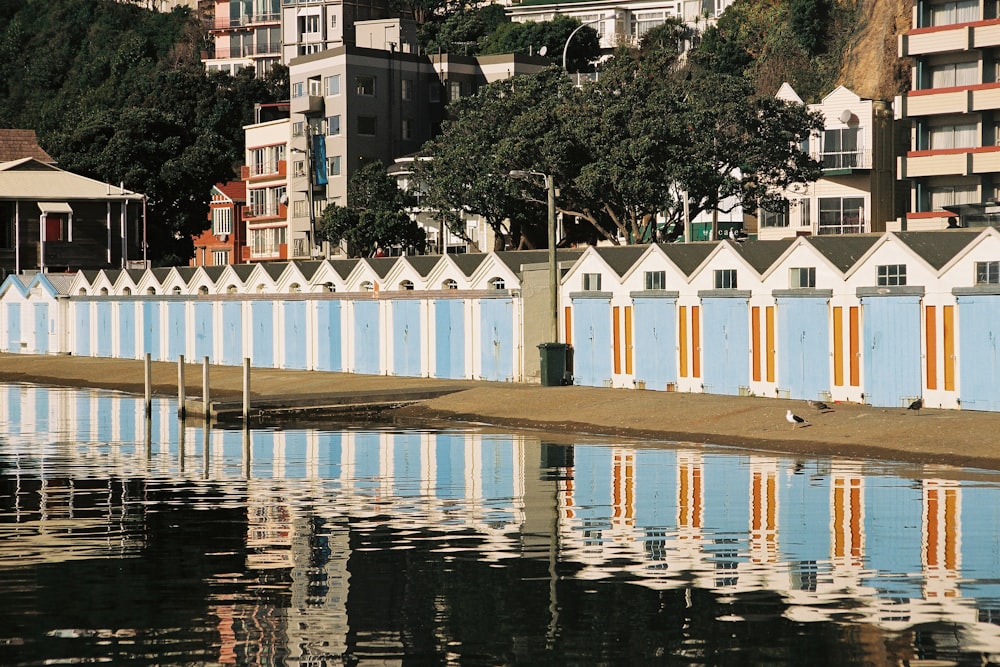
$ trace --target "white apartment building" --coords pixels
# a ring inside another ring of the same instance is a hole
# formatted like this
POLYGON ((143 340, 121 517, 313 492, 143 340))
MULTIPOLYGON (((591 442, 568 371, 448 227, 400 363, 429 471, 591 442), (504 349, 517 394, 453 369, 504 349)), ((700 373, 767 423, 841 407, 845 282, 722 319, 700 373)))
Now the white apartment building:
POLYGON ((997 0, 915 0, 912 11, 912 29, 898 39, 898 55, 911 61, 911 90, 897 100, 897 116, 911 125, 909 150, 899 159, 898 176, 910 184, 909 212, 898 223, 904 229, 943 229, 950 225, 977 226, 996 223, 1000 218, 997 204, 1000 187, 1000 14, 997 0))

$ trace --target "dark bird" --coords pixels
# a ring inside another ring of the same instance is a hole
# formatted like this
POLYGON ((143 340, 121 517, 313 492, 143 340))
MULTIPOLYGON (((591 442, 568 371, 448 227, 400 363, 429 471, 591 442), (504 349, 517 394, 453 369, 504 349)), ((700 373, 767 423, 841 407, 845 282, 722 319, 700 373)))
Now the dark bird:
POLYGON ((915 400, 908 406, 908 410, 912 410, 918 413, 922 409, 923 405, 923 401, 922 397, 915 400))
POLYGON ((807 400, 807 404, 811 407, 819 411, 833 411, 833 409, 827 404, 821 401, 807 400))
POLYGON ((805 419, 797 415, 793 414, 789 408, 786 413, 786 420, 792 425, 793 429, 799 425, 809 426, 809 423, 805 419))

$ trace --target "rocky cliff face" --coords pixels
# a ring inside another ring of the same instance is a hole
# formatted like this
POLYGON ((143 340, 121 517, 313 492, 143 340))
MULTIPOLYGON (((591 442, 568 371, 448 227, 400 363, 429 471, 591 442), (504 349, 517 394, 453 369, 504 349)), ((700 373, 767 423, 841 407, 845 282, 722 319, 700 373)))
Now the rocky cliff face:
POLYGON ((897 50, 898 36, 911 28, 913 0, 840 0, 854 6, 860 19, 857 29, 844 54, 843 64, 838 82, 865 98, 890 100, 909 88, 909 63, 900 59, 897 50))

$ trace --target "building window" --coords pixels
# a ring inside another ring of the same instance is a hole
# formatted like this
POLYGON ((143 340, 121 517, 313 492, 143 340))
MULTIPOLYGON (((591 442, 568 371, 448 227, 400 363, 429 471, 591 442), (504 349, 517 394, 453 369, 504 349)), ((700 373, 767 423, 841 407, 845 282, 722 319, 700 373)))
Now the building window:
POLYGON ((979 21, 979 0, 953 0, 930 6, 930 26, 940 26, 979 21))
POLYGON ((228 207, 212 208, 213 227, 212 230, 214 235, 218 236, 232 234, 232 209, 228 207))
POLYGON ((363 281, 360 285, 360 289, 363 291, 370 292, 374 290, 374 285, 372 281, 363 281))
POLYGON ((294 177, 305 177, 306 173, 305 160, 297 160, 293 162, 293 167, 292 172, 294 177))
POLYGON ((438 103, 441 101, 440 88, 440 83, 436 80, 430 83, 428 90, 428 101, 431 103, 438 103))
POLYGON ((767 227, 780 228, 789 226, 788 204, 784 201, 784 205, 777 211, 773 211, 761 208, 761 215, 760 219, 762 227, 767 227))
POLYGON ((1000 284, 1000 261, 984 261, 982 262, 976 262, 976 285, 991 284, 1000 284))
POLYGON ((369 75, 358 75, 356 78, 356 93, 360 96, 375 96, 375 85, 376 81, 375 76, 369 75))
POLYGON ((305 96, 305 82, 294 82, 291 86, 291 94, 292 98, 296 98, 305 96))
POLYGON ((601 274, 597 273, 584 273, 582 277, 582 287, 583 291, 601 291, 601 274))
POLYGON ((212 252, 213 261, 213 265, 217 266, 226 265, 229 263, 229 252, 216 250, 212 252))
POLYGON ((714 271, 715 285, 715 289, 737 289, 737 273, 735 269, 720 269, 714 271))
POLYGON ((412 138, 412 129, 413 123, 412 119, 402 119, 401 124, 401 139, 408 140, 412 138))
POLYGON ((449 95, 448 99, 452 102, 457 100, 461 98, 463 91, 462 81, 449 81, 448 85, 449 95))
POLYGON ((864 199, 859 197, 849 198, 819 198, 819 234, 837 234, 860 233, 865 232, 864 209, 864 199))
POLYGON ((270 227, 272 228, 254 229, 248 230, 248 244, 251 249, 251 253, 253 257, 281 257, 281 248, 286 242, 286 227, 270 227))
POLYGON ((326 120, 327 128, 327 136, 339 136, 341 132, 341 119, 340 115, 335 115, 331 116, 328 116, 326 120))
POLYGON ((357 121, 357 131, 359 135, 368 136, 376 136, 377 124, 377 118, 374 116, 358 116, 357 121))
POLYGON ((309 78, 307 82, 308 92, 310 96, 320 96, 322 91, 321 84, 321 80, 319 76, 309 78))
POLYGON ((292 137, 298 137, 303 135, 304 127, 304 123, 300 121, 292 123, 292 137))
POLYGON ((799 267, 790 269, 790 288, 816 288, 816 271, 815 267, 799 267))
POLYGON ((324 80, 325 96, 336 96, 340 94, 341 90, 341 77, 340 73, 335 75, 327 76, 324 80))
POLYGON ((400 84, 401 82, 400 96, 401 94, 401 100, 406 101, 412 100, 413 94, 413 79, 402 78, 400 84))
POLYGON ((337 176, 341 175, 341 155, 330 156, 328 162, 328 174, 331 176, 337 176))
POLYGON ((902 286, 906 285, 906 264, 895 264, 893 265, 881 265, 877 266, 877 286, 902 286))
POLYGON ((824 169, 844 169, 861 167, 860 146, 862 128, 839 128, 824 130, 823 146, 821 159, 824 169))
POLYGON ((308 205, 306 199, 298 199, 293 202, 293 217, 300 218, 308 216, 308 205))
POLYGON ((446 279, 442 284, 442 288, 448 290, 458 290, 458 284, 456 280, 452 279, 446 279))
POLYGON ((925 189, 926 202, 922 210, 930 211, 941 210, 946 206, 975 203, 979 203, 979 191, 975 185, 966 185, 964 186, 947 186, 929 187, 925 189))
POLYGON ((975 85, 979 83, 979 69, 977 61, 965 61, 967 62, 949 63, 928 66, 923 88, 945 88, 975 85))
POLYGON ((927 131, 927 150, 937 150, 957 148, 970 148, 977 147, 979 139, 978 125, 974 123, 963 123, 959 124, 938 125, 929 127, 927 131))
POLYGON ((648 271, 644 273, 644 282, 646 290, 662 290, 666 288, 665 271, 648 271))
POLYGON ((491 289, 500 290, 505 289, 505 280, 501 277, 494 277, 489 280, 488 283, 491 289))
POLYGON ((399 289, 404 290, 414 290, 414 283, 409 280, 404 280, 399 283, 399 289))

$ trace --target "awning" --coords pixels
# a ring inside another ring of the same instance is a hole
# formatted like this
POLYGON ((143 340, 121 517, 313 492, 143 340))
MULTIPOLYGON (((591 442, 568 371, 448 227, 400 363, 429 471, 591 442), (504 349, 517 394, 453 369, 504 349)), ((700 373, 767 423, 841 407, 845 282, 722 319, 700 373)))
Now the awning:
POLYGON ((63 213, 72 214, 73 210, 68 203, 62 202, 36 202, 39 208, 43 214, 58 213, 63 213))

